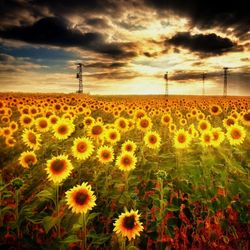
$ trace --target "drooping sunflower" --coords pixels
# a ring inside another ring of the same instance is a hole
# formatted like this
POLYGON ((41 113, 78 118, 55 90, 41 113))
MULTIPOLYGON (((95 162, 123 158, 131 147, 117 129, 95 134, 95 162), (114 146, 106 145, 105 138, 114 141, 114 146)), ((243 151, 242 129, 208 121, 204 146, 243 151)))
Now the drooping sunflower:
POLYGON ((153 131, 149 131, 145 134, 144 138, 144 142, 147 147, 152 149, 156 149, 160 148, 161 142, 161 138, 159 134, 157 132, 153 131))
POLYGON ((128 140, 124 142, 121 147, 121 151, 124 153, 125 152, 134 153, 137 147, 136 143, 130 140, 128 140))
POLYGON ((119 140, 120 142, 121 136, 121 135, 118 129, 114 128, 110 128, 108 129, 107 129, 105 133, 105 137, 106 141, 112 144, 116 144, 119 140))
POLYGON ((99 148, 97 151, 97 157, 99 161, 100 162, 104 164, 111 162, 114 160, 114 151, 112 147, 105 145, 100 147, 99 148))
POLYGON ((74 124, 68 119, 61 119, 57 121, 57 123, 53 126, 54 134, 54 135, 57 139, 62 140, 66 139, 74 132, 75 128, 74 124))
POLYGON ((20 164, 25 168, 29 168, 31 164, 32 165, 35 165, 37 163, 37 159, 36 154, 32 151, 27 151, 29 152, 24 152, 20 155, 19 160, 20 164))
POLYGON ((12 147, 11 148, 15 146, 16 140, 11 136, 9 136, 5 138, 5 143, 8 147, 12 147))
POLYGON ((47 132, 49 129, 49 122, 47 118, 45 117, 40 117, 35 120, 35 124, 37 131, 42 132, 47 132))
POLYGON ((22 135, 22 139, 25 144, 30 148, 33 150, 38 150, 40 148, 41 144, 40 145, 41 139, 41 135, 35 132, 34 130, 30 129, 25 129, 22 135))
POLYGON ((73 143, 72 150, 73 156, 79 160, 85 160, 89 158, 92 154, 94 150, 94 146, 93 142, 90 138, 84 137, 80 137, 82 138, 76 138, 73 143))
POLYGON ((217 147, 224 141, 225 137, 224 133, 220 127, 216 128, 212 128, 211 131, 213 135, 213 138, 211 143, 213 147, 217 147))
POLYGON ((93 124, 89 126, 88 131, 88 136, 89 136, 94 139, 97 140, 103 140, 105 135, 105 129, 103 125, 103 123, 99 122, 94 122, 93 124))
POLYGON ((78 214, 85 214, 90 210, 96 205, 95 200, 96 202, 96 197, 91 189, 91 187, 88 183, 85 182, 80 185, 78 185, 72 188, 66 192, 66 202, 69 207, 70 209, 71 207, 72 212, 78 214))
POLYGON ((246 130, 242 126, 235 124, 236 125, 231 125, 228 129, 226 135, 228 140, 231 145, 237 145, 242 144, 246 136, 246 130))
POLYGON ((145 132, 151 129, 152 127, 152 122, 150 118, 146 116, 143 117, 137 120, 137 124, 136 122, 137 128, 139 130, 145 132))
POLYGON ((179 130, 175 132, 174 141, 174 147, 178 149, 181 149, 189 147, 189 145, 191 141, 191 137, 188 132, 183 129, 179 129, 179 130))
POLYGON ((24 128, 29 128, 33 125, 34 121, 33 117, 27 114, 23 114, 19 119, 21 126, 26 127, 24 128))
POLYGON ((118 156, 116 160, 116 164, 120 170, 125 171, 129 171, 135 168, 137 160, 137 158, 132 154, 134 153, 124 152, 122 153, 118 156))
POLYGON ((143 231, 143 227, 141 222, 139 221, 140 217, 140 214, 138 214, 138 210, 129 210, 131 211, 126 211, 119 216, 114 223, 114 231, 116 234, 120 234, 124 237, 127 237, 130 242, 131 239, 135 239, 136 236, 140 236, 140 232, 143 231))
POLYGON ((59 184, 67 178, 70 174, 73 169, 73 167, 70 160, 69 160, 67 155, 61 155, 57 156, 52 158, 53 159, 47 160, 47 165, 46 169, 45 169, 48 175, 48 179, 56 184, 59 184))

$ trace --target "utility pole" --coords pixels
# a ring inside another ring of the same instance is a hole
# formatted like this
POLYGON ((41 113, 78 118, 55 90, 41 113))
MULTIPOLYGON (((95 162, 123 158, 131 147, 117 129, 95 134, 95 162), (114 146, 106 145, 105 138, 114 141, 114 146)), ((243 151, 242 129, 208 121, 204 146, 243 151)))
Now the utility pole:
POLYGON ((83 93, 83 87, 82 78, 83 64, 81 63, 77 63, 77 71, 76 78, 80 79, 79 80, 79 91, 78 89, 77 93, 83 93))
POLYGON ((202 77, 203 87, 202 94, 204 97, 205 93, 205 81, 206 75, 203 71, 202 77))
POLYGON ((166 80, 165 87, 165 94, 167 97, 169 93, 167 92, 169 92, 168 85, 168 72, 166 72, 164 76, 165 82, 166 80))
POLYGON ((224 96, 227 96, 227 79, 228 69, 230 68, 227 67, 225 67, 223 68, 224 72, 224 91, 223 92, 224 96))

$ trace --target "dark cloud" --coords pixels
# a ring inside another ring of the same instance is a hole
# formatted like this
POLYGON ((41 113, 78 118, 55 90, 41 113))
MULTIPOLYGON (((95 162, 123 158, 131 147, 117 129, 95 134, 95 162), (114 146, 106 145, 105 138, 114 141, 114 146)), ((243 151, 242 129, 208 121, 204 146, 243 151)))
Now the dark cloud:
POLYGON ((135 47, 135 45, 130 43, 107 43, 104 36, 100 33, 96 32, 92 32, 82 33, 79 29, 75 28, 71 28, 69 23, 65 20, 61 18, 55 17, 46 17, 48 18, 43 18, 33 24, 29 26, 13 27, 0 31, 0 37, 4 38, 24 41, 29 43, 38 44, 51 45, 63 47, 76 47, 100 53, 109 57, 118 58, 128 58, 136 56, 136 52, 127 50, 135 47))
POLYGON ((102 18, 87 18, 85 21, 86 24, 90 26, 92 26, 96 28, 109 28, 109 26, 107 22, 108 21, 102 18))
POLYGON ((194 52, 209 54, 213 55, 217 55, 230 51, 235 50, 233 49, 237 46, 228 38, 223 38, 213 33, 211 34, 201 34, 191 35, 190 33, 186 32, 180 32, 175 35, 171 38, 165 41, 166 45, 170 44, 175 46, 180 47, 186 48, 194 52))
POLYGON ((89 68, 97 68, 110 69, 119 68, 123 67, 127 65, 127 63, 119 62, 111 63, 98 62, 94 63, 84 64, 84 67, 89 68))
POLYGON ((215 3, 210 1, 204 0, 205 1, 197 0, 188 1, 178 0, 144 0, 148 6, 156 9, 162 17, 167 14, 163 12, 164 10, 174 12, 175 14, 189 18, 193 26, 197 26, 204 29, 217 27, 225 29, 228 28, 233 28, 235 35, 242 36, 249 31, 250 24, 249 5, 248 1, 243 0, 233 1, 222 0, 215 3))

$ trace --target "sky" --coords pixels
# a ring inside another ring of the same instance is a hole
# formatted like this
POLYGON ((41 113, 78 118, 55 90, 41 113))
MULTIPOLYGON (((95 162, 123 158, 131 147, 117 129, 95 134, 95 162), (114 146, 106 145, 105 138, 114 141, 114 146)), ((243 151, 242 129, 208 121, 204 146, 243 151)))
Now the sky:
POLYGON ((76 63, 83 62, 83 88, 85 93, 102 95, 119 94, 164 94, 165 90, 164 74, 168 71, 169 85, 169 94, 202 95, 202 74, 206 73, 205 84, 205 95, 223 95, 223 67, 228 67, 228 95, 250 95, 250 18, 248 5, 246 0, 230 1, 219 1, 183 0, 0 0, 0 92, 10 91, 25 92, 54 92, 75 93, 78 88, 78 79, 76 79, 76 63))

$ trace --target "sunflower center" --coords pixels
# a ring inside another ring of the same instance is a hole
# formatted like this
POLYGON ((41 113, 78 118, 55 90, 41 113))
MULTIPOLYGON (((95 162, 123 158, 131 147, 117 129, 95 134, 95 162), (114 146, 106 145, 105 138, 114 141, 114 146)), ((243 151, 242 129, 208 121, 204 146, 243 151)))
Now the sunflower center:
POLYGON ((149 137, 149 141, 151 144, 155 144, 157 141, 157 140, 156 136, 152 135, 149 137))
POLYGON ((27 117, 25 117, 23 121, 26 125, 27 124, 31 123, 31 118, 27 117))
POLYGON ((39 126, 42 128, 46 128, 48 124, 47 125, 47 121, 43 120, 42 120, 39 122, 39 126))
POLYGON ((36 144, 37 141, 36 138, 35 134, 34 134, 30 132, 28 135, 28 139, 31 143, 36 144))
POLYGON ((130 215, 132 216, 127 216, 124 218, 123 225, 126 229, 133 229, 135 224, 135 219, 134 215, 130 215))
POLYGON ((233 139, 239 139, 241 136, 241 134, 239 130, 235 129, 233 131, 232 129, 231 135, 233 139))
POLYGON ((61 106, 58 104, 56 104, 55 107, 56 110, 60 110, 61 106))
POLYGON ((54 118, 50 118, 52 119, 50 120, 52 124, 56 124, 57 120, 57 118, 53 117, 54 118))
POLYGON ((89 119, 85 119, 87 120, 85 121, 86 125, 90 125, 92 122, 93 121, 89 119))
POLYGON ((110 152, 108 151, 103 151, 102 153, 102 157, 105 159, 109 159, 110 157, 110 152))
POLYGON ((35 159, 33 155, 28 155, 26 156, 25 156, 24 160, 27 164, 32 163, 36 162, 35 161, 35 159))
POLYGON ((178 136, 178 141, 179 143, 183 143, 187 140, 186 139, 185 135, 181 134, 179 135, 178 136))
POLYGON ((9 129, 5 129, 4 132, 5 135, 9 135, 10 134, 10 130, 9 129))
POLYGON ((149 122, 146 120, 142 120, 140 123, 141 127, 145 128, 149 126, 149 122))
POLYGON ((66 165, 64 160, 61 160, 57 159, 53 161, 51 165, 51 167, 54 173, 56 174, 60 174, 64 169, 66 165))
POLYGON ((129 166, 131 164, 131 160, 130 157, 125 156, 124 158, 123 156, 122 162, 125 166, 129 166))
POLYGON ((214 135, 213 136, 214 140, 217 140, 219 138, 219 134, 216 132, 212 134, 214 135))
POLYGON ((88 199, 89 197, 89 196, 86 192, 80 191, 79 190, 76 194, 75 198, 75 202, 80 205, 84 205, 88 199))
POLYGON ((200 127, 202 130, 206 130, 207 128, 207 124, 206 123, 202 123, 200 127))
POLYGON ((126 151, 132 151, 132 146, 130 145, 126 145, 126 151))
POLYGON ((144 113, 143 112, 139 112, 139 114, 138 112, 136 117, 138 118, 142 118, 144 115, 144 113))
POLYGON ((102 127, 99 125, 97 125, 93 127, 92 130, 92 134, 95 135, 100 135, 102 132, 102 127))
POLYGON ((121 120, 119 123, 119 125, 121 128, 125 128, 126 126, 126 125, 125 121, 121 120))
POLYGON ((77 145, 77 151, 81 153, 83 153, 87 150, 87 146, 85 142, 79 142, 77 145))
POLYGON ((217 113, 218 111, 219 110, 217 106, 213 106, 212 109, 212 110, 213 113, 217 113))
POLYGON ((247 114, 243 114, 245 115, 243 117, 245 121, 250 121, 250 113, 245 113, 247 114))
POLYGON ((230 126, 234 124, 234 120, 232 119, 227 119, 227 125, 230 126))
POLYGON ((111 133, 110 136, 110 138, 114 140, 114 138, 115 140, 117 136, 116 133, 111 133))
POLYGON ((167 116, 164 117, 164 122, 168 123, 170 120, 171 119, 167 116))
POLYGON ((63 134, 63 135, 67 133, 67 126, 65 125, 61 125, 60 127, 59 125, 58 132, 58 133, 63 134))
POLYGON ((209 143, 211 138, 210 137, 209 135, 205 135, 204 137, 204 141, 208 143, 209 143))

